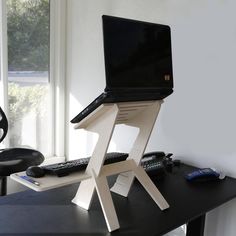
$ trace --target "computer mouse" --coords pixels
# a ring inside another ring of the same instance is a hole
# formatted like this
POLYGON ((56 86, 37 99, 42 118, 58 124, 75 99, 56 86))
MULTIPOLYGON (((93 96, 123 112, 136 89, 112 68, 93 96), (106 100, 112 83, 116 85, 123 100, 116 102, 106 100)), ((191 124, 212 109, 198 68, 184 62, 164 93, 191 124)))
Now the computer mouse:
POLYGON ((39 178, 44 176, 45 174, 45 172, 41 167, 37 166, 31 166, 27 168, 26 172, 27 176, 33 177, 35 178, 39 178))

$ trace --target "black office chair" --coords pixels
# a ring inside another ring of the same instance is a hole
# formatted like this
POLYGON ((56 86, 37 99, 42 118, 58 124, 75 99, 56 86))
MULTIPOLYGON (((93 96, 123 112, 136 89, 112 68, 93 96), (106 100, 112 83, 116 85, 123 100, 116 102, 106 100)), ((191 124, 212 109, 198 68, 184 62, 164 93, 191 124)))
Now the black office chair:
MULTIPOLYGON (((26 170, 29 166, 35 166, 41 164, 44 160, 44 156, 40 152, 33 149, 27 148, 9 148, 5 149, 0 149, 0 171, 1 189, 0 196, 3 196, 7 194, 7 178, 10 174, 26 170)), ((8 130, 8 123, 7 118, 0 106, 0 143, 2 142, 6 135, 8 130)))

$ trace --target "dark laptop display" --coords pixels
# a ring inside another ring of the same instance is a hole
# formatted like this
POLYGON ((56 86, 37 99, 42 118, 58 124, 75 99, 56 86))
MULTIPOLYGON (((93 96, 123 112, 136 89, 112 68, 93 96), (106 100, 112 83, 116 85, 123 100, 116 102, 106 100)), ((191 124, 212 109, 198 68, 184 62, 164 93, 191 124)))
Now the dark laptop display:
POLYGON ((165 98, 173 92, 173 79, 172 64, 171 41, 171 37, 170 26, 145 22, 104 15, 102 16, 103 24, 104 57, 105 59, 106 85, 105 91, 87 107, 74 118, 70 121, 73 123, 77 123, 80 121, 103 103, 134 101, 157 100, 165 98))

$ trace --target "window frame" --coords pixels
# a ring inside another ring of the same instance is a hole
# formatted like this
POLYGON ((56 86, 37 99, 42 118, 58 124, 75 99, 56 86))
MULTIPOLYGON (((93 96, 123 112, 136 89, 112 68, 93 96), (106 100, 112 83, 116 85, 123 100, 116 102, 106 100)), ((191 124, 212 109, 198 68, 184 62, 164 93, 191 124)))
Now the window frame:
MULTIPOLYGON (((51 124, 53 124, 52 131, 53 129, 52 136, 53 143, 51 149, 52 156, 46 158, 46 162, 50 163, 65 160, 65 89, 66 61, 66 4, 66 0, 49 0, 50 8, 50 56, 49 79, 50 94, 52 103, 52 116, 51 124)), ((8 95, 8 62, 7 39, 7 23, 6 0, 0 0, 0 71, 1 75, 0 82, 0 104, 7 116, 8 113, 8 99, 6 99, 8 95)), ((9 142, 9 138, 7 135, 4 141, 4 146, 8 148, 9 142)))

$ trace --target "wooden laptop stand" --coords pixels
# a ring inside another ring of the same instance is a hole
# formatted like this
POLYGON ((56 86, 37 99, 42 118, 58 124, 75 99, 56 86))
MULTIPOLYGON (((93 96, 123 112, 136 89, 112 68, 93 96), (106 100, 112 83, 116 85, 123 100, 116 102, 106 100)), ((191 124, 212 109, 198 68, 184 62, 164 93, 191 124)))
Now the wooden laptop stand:
POLYGON ((126 102, 110 104, 103 104, 88 116, 76 125, 75 128, 80 129, 85 129, 99 134, 99 138, 85 172, 92 177, 82 181, 76 194, 72 202, 87 210, 89 210, 95 189, 96 189, 106 222, 109 232, 114 231, 120 227, 106 177, 112 175, 119 174, 115 184, 110 190, 123 196, 127 197, 135 176, 162 211, 170 206, 169 205, 143 169, 139 164, 147 144, 158 114, 161 106, 162 101, 144 101, 142 102, 126 102), (125 124, 139 128, 139 133, 131 150, 127 160, 103 166, 108 147, 116 124, 125 124))

